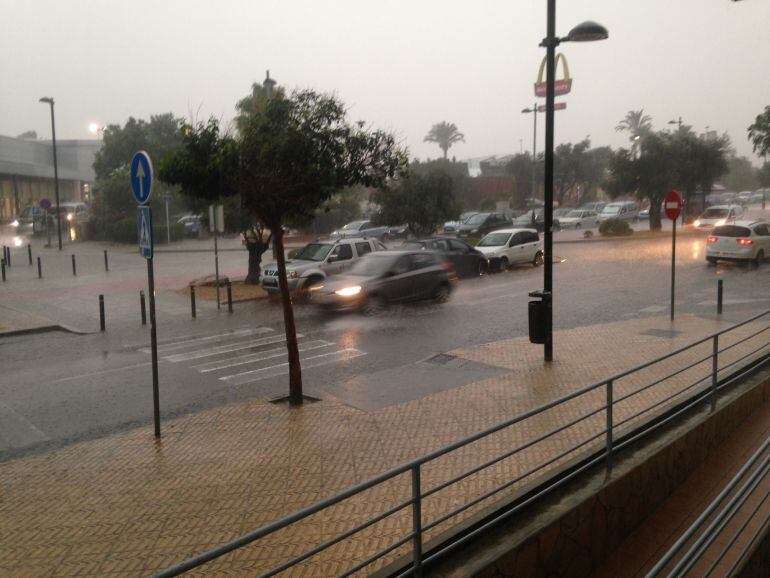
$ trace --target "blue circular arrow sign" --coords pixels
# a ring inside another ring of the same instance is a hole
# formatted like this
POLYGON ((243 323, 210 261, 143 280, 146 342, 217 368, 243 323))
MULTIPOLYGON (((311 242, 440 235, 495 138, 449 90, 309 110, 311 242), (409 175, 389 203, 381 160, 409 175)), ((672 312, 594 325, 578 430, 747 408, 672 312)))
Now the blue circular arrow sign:
POLYGON ((152 164, 149 155, 144 151, 139 151, 134 156, 131 163, 130 180, 133 194, 138 204, 143 205, 148 203, 152 192, 153 178, 153 173, 152 164))

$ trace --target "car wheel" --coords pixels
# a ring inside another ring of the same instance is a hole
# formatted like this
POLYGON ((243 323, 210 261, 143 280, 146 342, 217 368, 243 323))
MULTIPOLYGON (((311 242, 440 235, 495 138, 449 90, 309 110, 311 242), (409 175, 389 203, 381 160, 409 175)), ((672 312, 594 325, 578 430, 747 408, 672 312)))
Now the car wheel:
POLYGON ((709 265, 716 265, 717 263, 717 259, 713 257, 707 257, 706 259, 709 265))
POLYGON ((576 229, 580 229, 582 228, 580 223, 576 223, 575 228, 576 229))
POLYGON ((479 276, 483 276, 487 271, 487 267, 486 263, 482 260, 479 260, 477 264, 476 271, 476 275, 479 276))
POLYGON ((542 265, 544 261, 544 257, 543 252, 539 251, 538 251, 535 256, 533 260, 533 266, 537 267, 538 266, 542 265))
POLYGON ((502 257, 499 262, 498 267, 498 272, 503 272, 507 270, 509 266, 509 262, 507 258, 506 257, 502 257))
POLYGON ((758 267, 763 263, 765 258, 764 251, 760 249, 757 254, 754 260, 754 267, 758 267))
POLYGON ((450 292, 450 287, 446 284, 441 284, 436 290, 434 294, 433 299, 436 303, 440 303, 441 304, 447 302, 449 298, 450 292))
POLYGON ((312 292, 312 288, 319 285, 323 282, 323 278, 319 277, 311 277, 304 285, 299 295, 301 302, 309 302, 311 298, 312 292))
POLYGON ((375 316, 379 315, 383 313, 387 306, 386 302, 380 296, 374 295, 367 298, 362 310, 366 316, 375 316))

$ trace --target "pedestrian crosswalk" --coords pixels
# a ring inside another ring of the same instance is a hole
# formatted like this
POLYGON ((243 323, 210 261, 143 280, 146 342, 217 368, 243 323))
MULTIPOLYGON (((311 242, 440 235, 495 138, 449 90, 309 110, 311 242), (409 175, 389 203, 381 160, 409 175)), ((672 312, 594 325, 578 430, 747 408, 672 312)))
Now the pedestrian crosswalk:
MULTIPOLYGON (((159 358, 168 362, 184 364, 199 373, 214 376, 226 385, 237 386, 280 376, 289 373, 285 335, 268 327, 255 327, 207 335, 177 337, 164 340, 157 345, 159 358)), ((347 361, 367 354, 357 348, 341 347, 335 342, 323 339, 306 339, 305 334, 297 334, 298 348, 303 369, 347 361)), ((142 347, 138 351, 149 354, 150 348, 142 347)))

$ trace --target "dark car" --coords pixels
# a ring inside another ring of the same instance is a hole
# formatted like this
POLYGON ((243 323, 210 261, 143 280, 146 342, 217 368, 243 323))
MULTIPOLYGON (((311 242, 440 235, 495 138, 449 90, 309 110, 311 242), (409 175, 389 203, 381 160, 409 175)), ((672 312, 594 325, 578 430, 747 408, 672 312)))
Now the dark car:
POLYGON ((448 237, 435 237, 424 239, 406 241, 401 248, 411 250, 429 250, 437 252, 447 261, 451 263, 458 276, 463 277, 470 277, 482 275, 487 271, 487 259, 481 252, 459 239, 448 237))
POLYGON ((477 213, 469 218, 458 228, 457 233, 458 237, 473 238, 479 238, 484 236, 488 233, 495 230, 511 226, 511 219, 503 213, 477 213))
POLYGON ((440 255, 429 251, 383 251, 368 254, 353 265, 345 275, 329 280, 313 294, 312 302, 331 310, 354 310, 361 311, 368 315, 378 314, 390 304, 427 299, 442 303, 448 299, 451 290, 448 272, 450 266, 443 261, 440 255))
MULTIPOLYGON (((529 211, 523 215, 515 219, 514 222, 514 227, 527 227, 535 229, 539 232, 543 232, 545 228, 544 213, 542 209, 538 211, 529 211)), ((554 216, 553 219, 553 230, 558 231, 562 229, 558 218, 554 216)))

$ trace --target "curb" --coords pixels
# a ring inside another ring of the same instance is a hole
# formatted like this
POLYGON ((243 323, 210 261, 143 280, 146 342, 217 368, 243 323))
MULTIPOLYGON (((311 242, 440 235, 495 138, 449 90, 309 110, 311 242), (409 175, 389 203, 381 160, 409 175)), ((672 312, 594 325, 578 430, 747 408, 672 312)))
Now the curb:
POLYGON ((92 333, 90 332, 80 331, 73 328, 62 325, 47 325, 37 327, 22 329, 12 330, 0 332, 0 339, 8 337, 20 336, 58 331, 80 335, 86 335, 92 333))
MULTIPOLYGON (((625 236, 602 237, 597 234, 595 237, 589 238, 565 240, 554 240, 553 244, 566 244, 589 243, 601 242, 618 241, 628 242, 650 240, 654 240, 664 238, 669 238, 672 236, 666 230, 658 234, 651 235, 646 232, 643 234, 636 234, 625 236)), ((705 231, 695 230, 677 231, 677 238, 684 237, 697 236, 705 231)))

